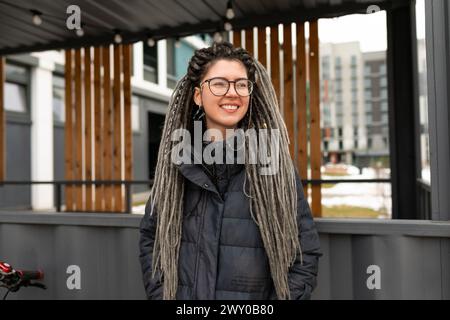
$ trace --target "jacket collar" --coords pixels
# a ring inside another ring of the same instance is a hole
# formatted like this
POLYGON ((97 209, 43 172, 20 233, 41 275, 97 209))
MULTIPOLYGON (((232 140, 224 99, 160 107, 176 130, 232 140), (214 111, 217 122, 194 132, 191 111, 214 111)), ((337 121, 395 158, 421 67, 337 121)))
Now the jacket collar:
MULTIPOLYGON (((193 160, 191 163, 181 163, 176 164, 180 172, 184 177, 200 187, 214 192, 219 195, 218 190, 205 171, 211 170, 210 166, 206 165, 202 160, 202 164, 195 164, 193 160)), ((227 174, 231 177, 237 174, 244 169, 244 164, 236 164, 236 155, 234 155, 234 163, 230 164, 214 164, 217 166, 226 166, 227 174)), ((206 143, 204 143, 202 150, 203 152, 204 147, 209 144, 218 144, 224 148, 224 156, 225 154, 225 147, 224 143, 230 143, 231 139, 227 139, 229 140, 206 143)), ((194 151, 194 148, 191 148, 192 159, 196 158, 197 160, 201 159, 200 155, 194 151)))

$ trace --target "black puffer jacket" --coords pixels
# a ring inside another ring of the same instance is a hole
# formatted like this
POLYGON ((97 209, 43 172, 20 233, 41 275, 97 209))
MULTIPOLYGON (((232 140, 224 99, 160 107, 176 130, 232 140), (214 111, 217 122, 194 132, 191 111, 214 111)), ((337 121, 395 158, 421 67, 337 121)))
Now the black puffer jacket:
MULTIPOLYGON (((258 227, 252 219, 249 208, 249 200, 242 191, 245 174, 244 165, 234 164, 215 165, 211 175, 211 167, 197 164, 180 164, 179 169, 185 179, 185 196, 182 238, 179 257, 179 284, 176 299, 233 299, 240 300, 253 299, 258 300, 277 299, 270 273, 268 261, 258 227)), ((301 265, 299 257, 289 273, 289 283, 292 299, 309 299, 312 291, 315 287, 318 270, 318 260, 321 255, 319 251, 319 238, 311 214, 308 203, 305 199, 300 179, 297 174, 298 202, 298 224, 301 232, 299 236, 303 252, 303 265, 301 265)), ((162 299, 163 284, 151 278, 151 265, 157 215, 150 215, 150 204, 148 202, 141 224, 140 257, 146 294, 149 299, 162 299)))

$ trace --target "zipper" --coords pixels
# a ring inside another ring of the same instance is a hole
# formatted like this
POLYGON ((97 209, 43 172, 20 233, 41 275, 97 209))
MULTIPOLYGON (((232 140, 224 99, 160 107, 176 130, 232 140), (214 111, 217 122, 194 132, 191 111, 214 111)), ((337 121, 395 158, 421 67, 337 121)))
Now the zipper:
POLYGON ((201 234, 203 230, 204 224, 204 219, 206 208, 207 201, 206 200, 206 190, 202 190, 202 200, 201 204, 202 208, 200 213, 201 219, 200 226, 197 237, 197 245, 196 260, 194 274, 194 284, 193 295, 193 299, 197 299, 197 293, 198 267, 200 255, 200 240, 201 234))

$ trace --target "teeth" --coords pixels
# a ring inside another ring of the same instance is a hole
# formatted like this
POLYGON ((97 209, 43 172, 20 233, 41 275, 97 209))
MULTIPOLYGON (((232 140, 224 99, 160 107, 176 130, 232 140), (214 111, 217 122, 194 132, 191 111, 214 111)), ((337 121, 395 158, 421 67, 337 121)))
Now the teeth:
POLYGON ((234 105, 222 105, 221 107, 225 109, 231 110, 235 110, 239 107, 238 106, 234 105))

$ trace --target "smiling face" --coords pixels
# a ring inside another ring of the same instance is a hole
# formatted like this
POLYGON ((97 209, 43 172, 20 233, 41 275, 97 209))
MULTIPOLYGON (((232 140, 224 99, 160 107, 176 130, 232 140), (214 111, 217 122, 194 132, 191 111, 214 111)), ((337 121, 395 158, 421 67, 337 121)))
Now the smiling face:
POLYGON ((217 129, 221 131, 224 138, 226 129, 235 129, 239 121, 243 119, 248 109, 250 97, 241 97, 236 91, 234 83, 231 83, 228 92, 223 96, 217 96, 212 93, 206 80, 218 77, 226 79, 230 81, 234 81, 238 79, 248 79, 246 68, 242 62, 235 60, 229 60, 221 59, 213 63, 208 69, 206 73, 201 80, 202 86, 201 90, 197 87, 195 88, 194 99, 195 103, 203 107, 206 114, 206 123, 208 129, 217 129))

